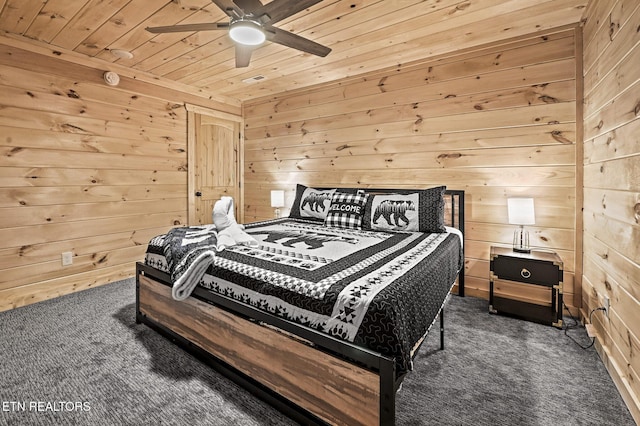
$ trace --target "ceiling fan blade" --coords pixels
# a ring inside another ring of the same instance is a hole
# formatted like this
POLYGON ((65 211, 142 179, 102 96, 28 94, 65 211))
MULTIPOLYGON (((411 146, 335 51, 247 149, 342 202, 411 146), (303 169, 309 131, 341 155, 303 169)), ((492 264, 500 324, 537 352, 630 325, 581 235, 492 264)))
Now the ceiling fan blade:
POLYGON ((215 4, 230 17, 242 17, 243 13, 242 9, 231 0, 211 0, 215 4))
POLYGON ((327 47, 305 38, 287 31, 273 27, 264 28, 267 40, 308 53, 323 57, 327 56, 331 51, 331 49, 327 47))
POLYGON ((235 54, 236 68, 241 68, 246 67, 249 65, 252 53, 254 49, 254 46, 249 46, 236 43, 235 48, 235 54))
POLYGON ((252 13, 253 11, 263 7, 263 5, 260 0, 233 0, 234 3, 239 7, 244 10, 245 13, 252 13))
POLYGON ((323 0, 273 0, 272 2, 265 5, 260 8, 252 10, 255 16, 259 16, 266 14, 270 17, 269 24, 272 24, 295 14, 322 1, 323 0))
POLYGON ((209 30, 228 29, 230 25, 227 23, 202 23, 198 24, 191 24, 168 26, 151 27, 147 27, 146 30, 152 33, 163 33, 182 32, 205 31, 209 30))

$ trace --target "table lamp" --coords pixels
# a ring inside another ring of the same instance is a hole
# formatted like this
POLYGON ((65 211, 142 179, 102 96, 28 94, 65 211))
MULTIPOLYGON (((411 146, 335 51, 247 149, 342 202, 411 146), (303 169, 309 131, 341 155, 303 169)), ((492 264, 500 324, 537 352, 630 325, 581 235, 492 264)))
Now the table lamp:
POLYGON ((275 210, 275 217, 278 218, 280 217, 280 208, 285 206, 284 205, 284 198, 285 192, 282 190, 271 190, 271 205, 275 210))
POLYGON ((519 228, 514 231, 513 244, 513 251, 523 253, 530 253, 529 236, 528 231, 524 229, 524 225, 531 225, 535 224, 534 202, 533 198, 507 198, 508 210, 509 224, 519 225, 519 228))

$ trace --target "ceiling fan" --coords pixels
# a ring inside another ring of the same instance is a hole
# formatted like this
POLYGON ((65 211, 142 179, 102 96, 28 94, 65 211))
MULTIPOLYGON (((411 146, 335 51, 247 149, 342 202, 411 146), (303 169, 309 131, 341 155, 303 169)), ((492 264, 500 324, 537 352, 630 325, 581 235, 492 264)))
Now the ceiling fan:
POLYGON ((162 33, 200 31, 228 29, 230 36, 235 42, 236 67, 248 67, 252 52, 266 40, 319 56, 324 57, 329 53, 331 49, 308 39, 275 27, 272 25, 282 20, 318 3, 323 0, 274 0, 264 6, 260 0, 211 0, 231 18, 229 23, 206 23, 151 27, 145 29, 152 33, 162 33))

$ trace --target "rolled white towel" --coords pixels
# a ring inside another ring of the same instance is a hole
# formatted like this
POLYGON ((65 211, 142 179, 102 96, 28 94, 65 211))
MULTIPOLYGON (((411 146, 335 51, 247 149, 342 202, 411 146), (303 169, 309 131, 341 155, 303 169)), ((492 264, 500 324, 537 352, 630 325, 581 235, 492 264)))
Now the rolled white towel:
POLYGON ((239 244, 247 246, 256 247, 259 245, 258 241, 253 237, 245 232, 240 226, 236 224, 229 227, 223 230, 218 232, 217 238, 217 249, 222 250, 226 247, 239 244))
POLYGON ((220 200, 216 201, 213 209, 212 218, 217 230, 221 231, 233 225, 237 225, 234 213, 234 204, 233 197, 227 196, 223 196, 220 200))
POLYGON ((233 198, 228 196, 224 196, 215 203, 213 211, 213 219, 217 232, 217 249, 220 251, 227 247, 238 244, 250 246, 258 246, 258 242, 243 230, 244 226, 237 223, 234 214, 234 207, 233 198))

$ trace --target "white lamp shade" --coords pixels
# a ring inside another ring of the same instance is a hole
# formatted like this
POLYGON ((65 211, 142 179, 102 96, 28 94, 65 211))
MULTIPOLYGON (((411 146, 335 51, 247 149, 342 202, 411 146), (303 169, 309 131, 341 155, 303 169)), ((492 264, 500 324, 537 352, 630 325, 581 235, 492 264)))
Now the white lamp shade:
POLYGON ((271 193, 271 207, 277 208, 282 207, 284 207, 285 203, 284 197, 286 193, 282 190, 272 190, 271 193))
POLYGON ((534 202, 533 198, 507 198, 508 206, 508 210, 509 224, 524 225, 531 225, 535 224, 535 219, 534 202))

